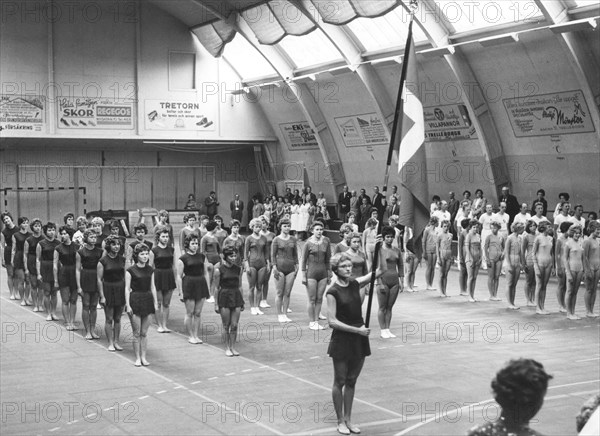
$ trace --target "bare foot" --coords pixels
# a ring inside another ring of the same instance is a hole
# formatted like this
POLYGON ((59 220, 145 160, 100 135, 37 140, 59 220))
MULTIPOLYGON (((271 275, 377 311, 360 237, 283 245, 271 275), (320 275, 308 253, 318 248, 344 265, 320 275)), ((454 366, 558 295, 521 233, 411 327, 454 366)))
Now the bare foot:
POLYGON ((88 332, 87 334, 86 332, 85 339, 87 340, 91 340, 93 339, 92 334, 88 332))
POLYGON ((361 433, 361 429, 357 426, 353 425, 350 421, 346 421, 346 425, 350 432, 353 433, 357 434, 361 433))
POLYGON ((574 314, 571 314, 566 317, 570 320, 579 320, 582 318, 574 314))
POLYGON ((142 358, 141 361, 142 365, 145 366, 150 366, 150 363, 144 358, 142 358))
POLYGON ((115 350, 118 351, 123 351, 123 349, 119 344, 115 342, 114 345, 115 350))

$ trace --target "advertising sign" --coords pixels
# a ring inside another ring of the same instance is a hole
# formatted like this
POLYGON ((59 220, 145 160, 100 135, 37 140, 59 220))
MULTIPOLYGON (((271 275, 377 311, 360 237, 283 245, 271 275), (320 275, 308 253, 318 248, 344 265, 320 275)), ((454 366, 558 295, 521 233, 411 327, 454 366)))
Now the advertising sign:
POLYGON ((93 129, 128 130, 134 128, 134 119, 133 115, 134 109, 133 103, 122 99, 97 98, 83 97, 60 97, 57 102, 57 115, 58 121, 57 126, 62 129, 93 129))
POLYGON ((23 134, 35 132, 42 133, 46 133, 45 114, 45 101, 44 97, 38 96, 30 96, 0 95, 0 131, 3 136, 18 136, 23 134))
POLYGON ((505 99, 503 101, 510 122, 516 137, 526 137, 565 134, 584 133, 594 132, 595 128, 586 102, 581 90, 562 92, 517 98, 505 99))
POLYGON ((193 131, 215 131, 216 110, 212 105, 205 103, 193 101, 151 100, 145 100, 145 128, 148 130, 170 130, 193 131))
POLYGON ((435 142, 469 139, 473 139, 477 137, 476 132, 465 105, 455 104, 450 105, 442 105, 424 108, 425 134, 426 141, 435 142))
POLYGON ((378 117, 376 113, 362 114, 335 118, 336 123, 340 132, 342 138, 346 147, 374 146, 379 145, 389 145, 390 139, 384 127, 382 120, 378 117))
POLYGON ((319 146, 313 130, 307 122, 303 121, 279 124, 281 131, 289 150, 300 150, 317 149, 319 146))

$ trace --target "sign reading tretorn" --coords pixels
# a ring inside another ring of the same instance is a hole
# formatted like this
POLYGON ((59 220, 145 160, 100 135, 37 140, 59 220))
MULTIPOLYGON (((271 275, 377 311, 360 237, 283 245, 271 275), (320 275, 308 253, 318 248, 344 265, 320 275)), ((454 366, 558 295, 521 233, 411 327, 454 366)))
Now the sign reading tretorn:
POLYGON ((194 101, 152 100, 145 100, 145 127, 149 130, 170 130, 193 131, 215 131, 215 110, 211 104, 194 101))

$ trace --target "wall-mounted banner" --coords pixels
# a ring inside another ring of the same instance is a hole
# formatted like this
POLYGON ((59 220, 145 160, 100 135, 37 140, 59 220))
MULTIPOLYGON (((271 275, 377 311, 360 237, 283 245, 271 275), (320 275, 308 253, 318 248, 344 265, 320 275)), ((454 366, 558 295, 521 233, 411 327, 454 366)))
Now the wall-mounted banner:
POLYGON ((595 128, 584 96, 581 90, 571 91, 517 98, 505 99, 503 101, 507 114, 516 137, 524 137, 595 132, 595 128))
POLYGON ((336 123, 340 132, 342 138, 346 147, 372 146, 381 145, 389 145, 390 139, 384 127, 382 120, 374 113, 364 114, 349 116, 335 118, 336 123))
POLYGON ((62 129, 99 129, 122 130, 129 130, 134 128, 134 120, 133 115, 134 107, 132 102, 121 99, 98 98, 82 97, 60 97, 57 102, 57 126, 62 129))
POLYGON ((476 132, 465 105, 456 104, 450 105, 443 105, 424 108, 425 132, 425 140, 431 142, 436 142, 469 139, 473 139, 477 138, 476 132))
POLYGON ((193 101, 151 100, 145 100, 145 126, 147 130, 170 130, 193 131, 215 131, 216 111, 212 104, 193 101))
POLYGON ((42 96, 30 96, 0 95, 0 135, 5 136, 19 136, 31 132, 42 133, 46 133, 45 112, 45 98, 42 96))
POLYGON ((281 123, 280 126, 281 131, 289 150, 293 151, 298 150, 318 149, 319 145, 316 139, 314 131, 306 121, 298 121, 300 122, 286 123, 281 123))

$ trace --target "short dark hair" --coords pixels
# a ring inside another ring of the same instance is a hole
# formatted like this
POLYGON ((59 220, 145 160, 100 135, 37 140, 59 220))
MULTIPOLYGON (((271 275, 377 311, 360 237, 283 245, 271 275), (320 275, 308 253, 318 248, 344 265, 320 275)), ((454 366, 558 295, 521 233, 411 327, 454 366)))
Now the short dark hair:
POLYGON ((118 236, 114 235, 109 235, 104 241, 105 246, 104 244, 105 251, 109 252, 113 246, 118 244, 119 246, 122 245, 121 241, 118 236))
POLYGON ((28 217, 24 216, 22 216, 18 218, 17 222, 19 226, 25 222, 29 222, 29 221, 28 217))
POLYGON ((47 222, 42 228, 43 233, 46 234, 46 233, 48 229, 52 229, 56 230, 56 224, 53 222, 47 222))
POLYGON ((195 233, 191 233, 187 235, 184 240, 184 249, 188 249, 190 245, 191 241, 196 240, 199 242, 200 240, 199 236, 195 233))
POLYGON ((384 238, 389 235, 394 236, 395 236, 396 233, 394 228, 390 226, 384 226, 382 229, 381 233, 383 238, 384 238))
POLYGON ((70 213, 65 214, 63 218, 64 223, 66 224, 66 223, 69 218, 75 219, 75 217, 73 213, 69 212, 70 213))
POLYGON ((574 223, 570 221, 565 221, 561 223, 559 227, 561 233, 567 233, 569 229, 574 223))
POLYGON ((206 230, 210 232, 211 231, 215 230, 217 228, 217 224, 216 221, 212 220, 206 225, 206 230))
POLYGON ((68 234, 69 234, 70 238, 72 238, 75 232, 72 228, 65 225, 66 226, 61 226, 58 231, 59 235, 64 231, 65 232, 68 234))
POLYGON ((544 189, 539 189, 536 194, 536 195, 541 193, 544 197, 546 194, 544 189))
POLYGON ((136 233, 141 230, 142 231, 146 234, 148 233, 148 229, 146 225, 144 223, 140 223, 136 225, 135 224, 133 231, 134 229, 134 233, 136 233))
POLYGON ((569 201, 570 197, 569 193, 563 192, 562 192, 558 195, 560 199, 560 197, 564 197, 565 201, 569 201))
POLYGON ((135 245, 135 246, 132 253, 132 258, 136 263, 138 260, 139 254, 145 251, 150 251, 149 246, 144 243, 139 243, 135 245))

